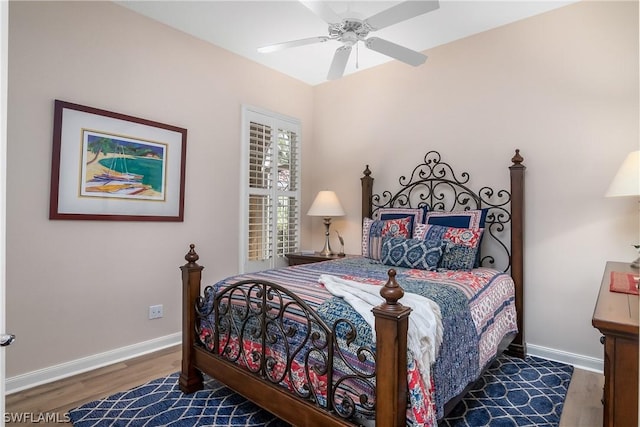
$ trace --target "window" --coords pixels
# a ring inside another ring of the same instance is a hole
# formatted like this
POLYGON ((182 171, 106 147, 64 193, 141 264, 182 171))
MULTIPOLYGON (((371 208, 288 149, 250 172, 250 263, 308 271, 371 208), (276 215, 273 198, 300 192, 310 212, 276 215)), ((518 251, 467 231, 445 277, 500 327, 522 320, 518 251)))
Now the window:
POLYGON ((242 211, 245 217, 242 223, 243 235, 241 247, 241 272, 251 272, 286 265, 285 254, 297 250, 299 245, 300 171, 299 163, 300 143, 300 124, 298 120, 250 107, 243 107, 242 132, 243 159, 242 178, 242 211))

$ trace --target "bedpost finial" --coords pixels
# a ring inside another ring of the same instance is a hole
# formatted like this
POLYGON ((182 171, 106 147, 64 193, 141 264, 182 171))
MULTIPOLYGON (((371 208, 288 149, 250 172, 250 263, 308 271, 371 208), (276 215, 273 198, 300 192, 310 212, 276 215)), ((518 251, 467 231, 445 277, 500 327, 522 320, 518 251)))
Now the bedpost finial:
POLYGON ((388 269, 388 280, 380 291, 380 295, 385 299, 387 304, 392 305, 398 304, 398 300, 402 298, 404 294, 402 287, 400 287, 395 278, 396 274, 396 269, 388 269))
POLYGON ((520 150, 518 149, 515 150, 515 154, 511 159, 515 166, 516 165, 520 165, 523 161, 524 160, 522 156, 520 154, 520 150))
POLYGON ((371 172, 369 168, 369 165, 366 165, 366 167, 364 171, 363 170, 363 175, 369 177, 371 174, 371 172))
POLYGON ((185 259, 190 265, 195 264, 198 259, 199 259, 199 255, 195 252, 195 246, 194 244, 190 244, 190 248, 189 252, 185 255, 185 259))

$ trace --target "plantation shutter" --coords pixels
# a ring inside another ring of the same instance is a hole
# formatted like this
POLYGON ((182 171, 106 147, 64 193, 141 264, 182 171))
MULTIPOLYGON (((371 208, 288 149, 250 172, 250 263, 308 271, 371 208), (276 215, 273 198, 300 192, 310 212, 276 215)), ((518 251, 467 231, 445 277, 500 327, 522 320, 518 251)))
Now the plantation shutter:
POLYGON ((242 271, 247 272, 256 271, 286 265, 285 254, 297 250, 299 245, 299 207, 300 203, 299 184, 300 177, 299 160, 299 123, 291 119, 287 120, 277 115, 246 109, 243 121, 246 151, 244 172, 245 206, 246 217, 243 226, 245 233, 244 243, 242 247, 242 271))

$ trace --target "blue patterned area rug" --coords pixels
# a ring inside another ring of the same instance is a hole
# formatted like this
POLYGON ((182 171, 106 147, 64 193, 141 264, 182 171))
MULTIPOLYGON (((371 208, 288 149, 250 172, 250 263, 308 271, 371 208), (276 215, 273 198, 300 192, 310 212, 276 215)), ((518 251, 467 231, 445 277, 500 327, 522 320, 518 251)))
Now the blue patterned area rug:
POLYGON ((573 371, 573 366, 529 356, 524 360, 503 355, 495 361, 464 398, 440 425, 457 427, 498 426, 502 427, 511 426, 544 426, 555 427, 559 425, 562 409, 573 371))
MULTIPOLYGON (((288 425, 230 390, 214 380, 207 381, 207 389, 185 396, 178 387, 178 372, 124 392, 119 393, 102 400, 91 402, 70 411, 69 415, 74 427, 131 426, 171 426, 180 427, 203 426, 218 426, 283 427, 288 425)), ((503 356, 496 361, 446 419, 441 422, 440 426, 558 426, 564 401, 573 370, 572 366, 528 356, 526 360, 503 356)))

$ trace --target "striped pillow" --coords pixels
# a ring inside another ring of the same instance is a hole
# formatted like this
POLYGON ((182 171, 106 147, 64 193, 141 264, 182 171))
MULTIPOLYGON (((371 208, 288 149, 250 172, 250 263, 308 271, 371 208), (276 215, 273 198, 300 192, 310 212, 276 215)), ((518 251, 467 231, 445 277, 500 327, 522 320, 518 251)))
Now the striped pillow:
POLYGON ((382 237, 400 237, 407 238, 411 237, 409 230, 410 224, 410 217, 388 220, 373 220, 367 217, 363 221, 362 244, 362 256, 378 261, 381 259, 382 237))

